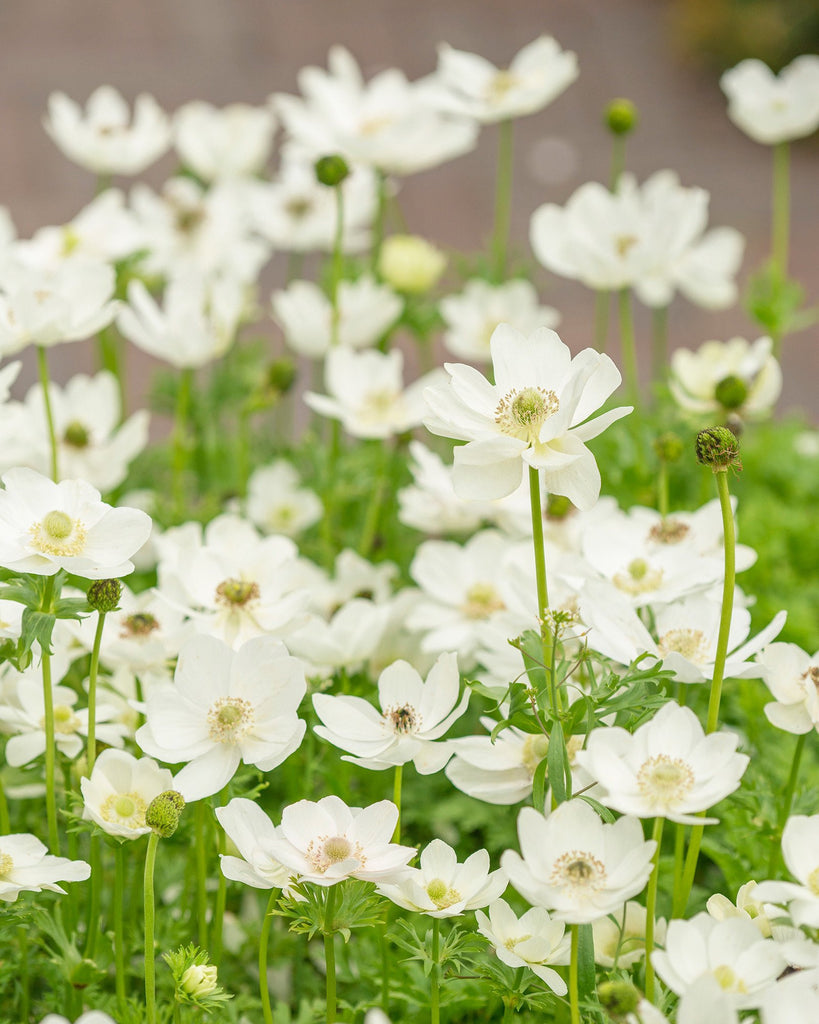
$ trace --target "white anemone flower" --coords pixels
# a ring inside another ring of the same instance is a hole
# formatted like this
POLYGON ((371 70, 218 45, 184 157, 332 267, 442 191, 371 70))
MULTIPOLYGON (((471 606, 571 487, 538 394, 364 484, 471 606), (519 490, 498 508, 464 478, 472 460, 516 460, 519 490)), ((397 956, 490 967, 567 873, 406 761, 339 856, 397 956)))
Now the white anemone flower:
POLYGON ((213 181, 220 178, 251 176, 262 171, 270 154, 275 123, 272 111, 264 107, 256 107, 242 103, 231 104, 221 109, 202 101, 195 101, 184 105, 176 111, 173 120, 174 145, 184 165, 205 181, 213 181))
POLYGON ((110 835, 132 840, 149 833, 151 829, 145 822, 145 813, 152 800, 164 792, 175 788, 172 773, 149 758, 136 758, 127 751, 107 748, 97 757, 90 777, 83 777, 80 782, 84 805, 83 818, 92 821, 110 835))
POLYGON ((761 1024, 814 1024, 819 1018, 819 972, 811 970, 797 972, 771 986, 762 996, 760 1007, 761 1024))
POLYGON ((490 339, 496 327, 502 323, 507 323, 522 333, 527 335, 541 327, 556 328, 560 321, 560 314, 552 307, 540 305, 535 288, 527 279, 515 279, 496 285, 479 278, 467 281, 461 293, 445 297, 440 301, 439 308, 446 327, 443 337, 445 347, 455 356, 472 361, 487 361, 491 358, 490 339))
POLYGON ((75 860, 49 855, 46 846, 32 834, 19 833, 0 836, 0 901, 15 902, 22 891, 38 892, 44 890, 65 894, 65 890, 55 883, 61 881, 81 881, 90 877, 91 869, 86 861, 75 860))
POLYGON ((269 854, 268 847, 270 840, 281 838, 281 832, 254 801, 244 798, 234 798, 225 806, 216 808, 215 813, 220 824, 239 853, 240 857, 224 854, 220 855, 222 873, 227 878, 259 889, 286 888, 292 872, 269 854))
POLYGON ((787 965, 779 946, 772 939, 765 939, 751 921, 736 918, 717 922, 704 912, 689 920, 674 919, 669 923, 664 950, 655 950, 652 955, 652 962, 658 975, 673 992, 682 996, 704 975, 709 974, 730 997, 735 1009, 748 1009, 758 1007, 765 990, 775 981, 787 965))
MULTIPOLYGON (((696 824, 702 821, 697 814, 708 809, 736 789, 749 762, 749 756, 736 753, 738 736, 724 730, 706 735, 695 713, 669 700, 652 719, 642 725, 632 734, 619 727, 596 729, 590 733, 586 747, 576 755, 576 760, 599 783, 594 795, 601 803, 622 813, 643 817, 661 817, 683 824, 696 824)), ((704 823, 714 823, 717 819, 706 819, 704 823)))
POLYGON ((132 118, 127 103, 116 89, 106 85, 98 88, 89 98, 84 111, 77 103, 60 91, 49 96, 49 112, 43 123, 47 133, 66 156, 80 166, 99 175, 119 174, 132 175, 139 174, 166 152, 171 142, 170 121, 152 96, 143 93, 136 98, 132 118))
POLYGON ((487 124, 534 113, 543 109, 565 91, 578 75, 577 58, 573 52, 563 50, 554 38, 542 35, 522 48, 512 60, 508 68, 498 68, 479 55, 457 50, 445 43, 438 47, 438 68, 433 78, 442 91, 441 101, 444 108, 487 124))
POLYGON ((777 75, 761 61, 756 59, 746 59, 723 74, 719 84, 729 100, 728 116, 739 128, 757 142, 771 145, 811 135, 819 126, 819 55, 809 54, 798 57, 777 75))
MULTIPOLYGON (((118 1024, 108 1014, 101 1011, 92 1010, 84 1013, 77 1017, 74 1024, 118 1024)), ((47 1014, 39 1024, 71 1024, 67 1017, 55 1014, 47 1014)))
POLYGON ((305 403, 319 414, 340 420, 345 430, 355 438, 387 438, 410 430, 421 423, 425 413, 424 394, 429 387, 440 380, 442 372, 435 368, 405 388, 403 380, 403 353, 397 349, 384 353, 372 349, 359 353, 346 347, 338 346, 331 349, 325 362, 325 381, 329 396, 307 391, 304 396, 305 403))
POLYGON ((314 491, 299 486, 300 478, 294 466, 286 460, 280 458, 269 465, 257 468, 250 476, 247 486, 246 510, 248 518, 265 533, 276 533, 291 537, 302 532, 320 520, 323 514, 323 503, 314 491))
MULTIPOLYGON (((646 908, 635 901, 629 900, 621 909, 610 915, 595 920, 592 924, 595 963, 607 968, 620 968, 626 970, 644 958, 647 914, 646 908)), ((655 921, 654 937, 657 944, 661 946, 665 943, 666 919, 660 918, 655 921)))
POLYGON ((798 926, 819 927, 819 816, 792 815, 787 821, 782 836, 782 854, 788 870, 799 882, 762 881, 757 887, 755 895, 758 900, 786 905, 793 922, 798 926))
POLYGON ((266 773, 279 765, 300 746, 307 724, 298 718, 297 710, 307 688, 301 661, 290 656, 282 643, 270 637, 257 637, 235 651, 214 637, 197 636, 182 646, 173 684, 156 686, 146 701, 146 724, 137 731, 136 741, 145 752, 167 763, 188 762, 175 777, 175 786, 189 802, 214 794, 227 785, 242 761, 266 773))
POLYGON ((120 304, 114 299, 115 273, 109 264, 87 258, 79 259, 46 268, 26 266, 18 259, 7 259, 0 266, 0 355, 5 356, 13 354, 32 344, 44 347, 88 338, 109 324, 115 316, 120 304))
POLYGON ((771 937, 775 926, 772 919, 781 916, 781 911, 771 903, 765 903, 757 899, 758 884, 754 881, 749 881, 739 888, 735 903, 721 893, 714 894, 707 900, 706 907, 707 913, 716 920, 724 920, 735 917, 753 921, 764 937, 771 937))
POLYGON ((499 961, 513 968, 528 967, 553 991, 559 996, 565 996, 568 990, 565 981, 550 965, 564 965, 570 962, 570 941, 563 922, 551 919, 547 911, 539 906, 527 911, 519 918, 504 900, 498 899, 488 906, 488 916, 480 910, 476 910, 476 919, 479 932, 491 942, 499 961))
POLYGON ((101 501, 99 492, 83 480, 66 480, 56 483, 31 469, 16 468, 6 472, 2 478, 5 489, 0 492, 0 564, 15 571, 40 575, 54 575, 61 569, 88 579, 105 579, 127 575, 135 569, 130 559, 148 539, 152 525, 150 517, 138 509, 112 507, 101 501))
POLYGON ((593 809, 579 798, 559 805, 548 817, 530 807, 523 808, 518 817, 518 833, 522 856, 511 850, 504 851, 500 862, 514 888, 531 904, 554 910, 554 918, 574 924, 588 923, 615 911, 644 888, 651 872, 651 861, 657 845, 653 840, 645 841, 640 820, 628 815, 611 824, 604 824, 593 809))
POLYGON ((507 888, 508 882, 505 874, 501 869, 490 871, 490 857, 484 848, 470 855, 462 864, 458 863, 455 851, 440 839, 435 839, 421 851, 419 868, 406 868, 394 880, 380 881, 377 891, 402 908, 436 918, 447 918, 461 915, 466 911, 484 907, 498 899, 507 888))
POLYGON ((409 663, 400 660, 385 668, 377 681, 380 711, 364 698, 345 695, 313 694, 313 705, 322 724, 314 728, 318 736, 353 755, 341 758, 363 767, 380 771, 412 761, 419 774, 431 774, 440 770, 453 754, 446 743, 436 743, 466 710, 469 700, 469 690, 458 700, 460 680, 456 654, 441 654, 425 680, 409 663))
POLYGON ((326 620, 319 616, 310 616, 305 624, 289 632, 287 638, 288 645, 294 653, 308 662, 308 675, 326 675, 339 668, 355 671, 372 656, 382 639, 390 621, 390 606, 377 604, 367 598, 352 598, 343 604, 326 620))
POLYGON ((569 349, 554 331, 543 327, 528 337, 503 323, 494 332, 490 341, 495 383, 491 384, 474 368, 464 364, 444 364, 451 379, 424 392, 430 411, 424 422, 433 433, 469 442, 455 449, 454 485, 458 495, 471 499, 503 498, 521 484, 524 464, 542 471, 548 491, 566 496, 580 509, 589 508, 598 499, 601 481, 596 462, 585 442, 631 411, 631 407, 618 407, 591 420, 587 419, 608 398, 621 382, 620 372, 610 358, 587 348, 572 359, 569 349))
POLYGON ((303 800, 284 808, 278 837, 267 842, 269 853, 281 862, 299 880, 327 887, 351 877, 376 882, 390 878, 404 869, 417 850, 390 842, 399 816, 398 808, 390 801, 384 800, 363 808, 349 807, 337 796, 327 796, 316 802, 303 800))
POLYGON ((741 337, 734 337, 725 342, 715 340, 707 341, 695 351, 683 348, 673 351, 671 359, 670 391, 682 410, 697 414, 731 412, 750 418, 763 417, 770 414, 780 395, 782 388, 782 371, 779 363, 772 353, 772 339, 764 335, 752 343, 741 337))
MULTIPOLYGON (((284 289, 274 292, 271 300, 273 317, 282 329, 287 344, 297 353, 313 359, 323 358, 330 351, 333 339, 333 310, 328 296, 316 283, 296 279, 284 289)), ((374 345, 392 326, 400 315, 403 307, 403 300, 390 288, 377 282, 367 274, 355 281, 341 281, 338 288, 338 317, 336 342, 345 349, 367 348, 374 345)))
POLYGON ((819 650, 812 657, 793 643, 772 643, 758 654, 757 661, 764 682, 776 700, 766 705, 764 709, 767 719, 776 727, 790 733, 803 734, 815 729, 819 732, 819 650))

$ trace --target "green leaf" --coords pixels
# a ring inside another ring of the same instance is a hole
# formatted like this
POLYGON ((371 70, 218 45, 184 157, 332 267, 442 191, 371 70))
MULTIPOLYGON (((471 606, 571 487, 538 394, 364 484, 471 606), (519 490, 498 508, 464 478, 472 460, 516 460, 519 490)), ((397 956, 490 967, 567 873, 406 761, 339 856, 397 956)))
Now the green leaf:
POLYGON ((43 652, 51 653, 51 640, 56 620, 55 614, 35 611, 28 607, 23 610, 21 640, 23 653, 31 650, 34 643, 38 643, 43 652))

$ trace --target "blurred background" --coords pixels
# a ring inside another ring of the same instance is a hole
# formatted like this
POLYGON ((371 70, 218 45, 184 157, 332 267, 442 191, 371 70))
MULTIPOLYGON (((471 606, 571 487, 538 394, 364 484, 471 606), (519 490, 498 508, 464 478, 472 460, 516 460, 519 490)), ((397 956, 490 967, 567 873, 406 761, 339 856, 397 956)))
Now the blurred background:
MULTIPOLYGON (((342 42, 359 59, 366 76, 393 65, 414 79, 434 70, 439 42, 481 54, 501 66, 537 35, 550 34, 579 57, 580 78, 544 112, 517 121, 512 232, 517 252, 528 257, 528 223, 534 208, 547 201, 563 203, 584 180, 607 180, 611 144, 601 118, 610 99, 625 96, 637 104, 641 123, 627 143, 627 166, 641 180, 657 169, 675 168, 685 186, 702 186, 711 193, 710 226, 732 225, 747 237, 742 283, 768 254, 771 150, 749 140, 727 120, 718 74, 746 56, 760 56, 777 69, 799 53, 819 51, 819 4, 814 0, 141 0, 137 3, 113 3, 109 0, 4 0, 0 8, 0 120, 4 139, 0 161, 0 202, 8 206, 21 237, 41 226, 66 222, 93 197, 94 179, 60 154, 41 128, 49 94, 58 88, 82 103, 99 84, 112 83, 129 99, 148 91, 169 111, 194 98, 221 104, 239 100, 261 105, 272 92, 297 92, 297 70, 308 63, 325 66, 329 46, 342 42)), ((410 229, 446 247, 477 251, 491 231, 497 127, 485 128, 474 153, 404 181, 399 198, 410 229)), ((793 222, 791 272, 803 284, 809 305, 819 301, 817 240, 819 137, 794 142, 792 153, 793 222)), ((670 346, 696 347, 707 339, 762 334, 740 307, 709 314, 678 298, 670 312, 670 346)), ((802 408, 815 423, 819 327, 786 338, 783 359, 786 386, 779 408, 802 408)), ((542 299, 562 312, 561 335, 575 352, 592 342, 593 300, 586 288, 538 270, 535 277, 542 299)), ((92 351, 83 345, 65 345, 54 351, 54 372, 61 379, 92 366, 92 351)), ((648 370, 649 314, 636 303, 639 344, 648 370)), ((144 177, 157 186, 174 167, 169 156, 144 177)), ((137 355, 138 389, 151 362, 137 355)), ((22 387, 33 379, 33 368, 27 368, 22 387)))

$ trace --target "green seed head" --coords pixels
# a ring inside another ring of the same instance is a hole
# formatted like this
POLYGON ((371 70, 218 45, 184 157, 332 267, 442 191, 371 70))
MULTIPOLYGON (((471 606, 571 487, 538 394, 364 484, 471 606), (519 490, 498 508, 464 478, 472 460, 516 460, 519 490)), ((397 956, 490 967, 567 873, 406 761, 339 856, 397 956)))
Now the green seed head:
POLYGON ((86 427, 79 421, 75 420, 68 424, 65 430, 63 437, 64 443, 74 448, 83 449, 88 446, 90 439, 89 433, 86 427))
POLYGON ((610 1016, 617 1020, 624 1018, 628 1014, 633 1013, 637 1008, 642 998, 641 992, 629 982, 623 981, 607 981, 600 984, 598 988, 598 997, 601 1004, 610 1016))
POLYGON ((103 579, 94 581, 89 587, 87 593, 88 604, 93 610, 103 613, 114 611, 118 606, 122 591, 122 583, 117 579, 103 579))
POLYGON ((716 426, 699 432, 696 439, 695 446, 697 460, 704 465, 710 466, 714 472, 725 472, 730 465, 741 470, 741 464, 739 458, 739 444, 735 434, 728 427, 716 426))
POLYGON ((297 373, 295 364, 291 359, 281 358, 273 361, 268 367, 267 376, 269 387, 278 394, 284 394, 290 391, 296 379, 297 373))
POLYGON ((185 805, 184 797, 177 791, 170 790, 162 793, 152 800, 146 811, 145 822, 153 831, 163 838, 168 838, 173 835, 178 826, 181 813, 185 805))
POLYGON ((736 410, 744 404, 748 396, 748 388, 745 382, 739 377, 735 375, 730 375, 720 380, 715 389, 715 399, 727 410, 736 410))
POLYGON ((546 515, 547 519, 555 521, 567 518, 574 508, 570 499, 566 496, 549 493, 546 504, 546 515))
POLYGON ((676 434, 669 431, 658 436, 653 443, 654 451, 662 462, 671 463, 677 462, 682 456, 684 452, 684 445, 682 439, 676 434))
POLYGON ((69 537, 74 527, 74 522, 68 514, 60 510, 52 510, 46 514, 42 522, 43 530, 47 536, 55 540, 64 540, 69 537))
POLYGON ((341 155, 334 154, 319 158, 314 165, 314 169, 318 182, 329 187, 335 187, 341 184, 348 176, 350 172, 348 164, 341 155))
POLYGON ((636 127, 638 120, 638 114, 636 106, 629 100, 622 98, 618 98, 611 101, 605 110, 604 121, 609 130, 616 136, 623 136, 628 134, 636 127))

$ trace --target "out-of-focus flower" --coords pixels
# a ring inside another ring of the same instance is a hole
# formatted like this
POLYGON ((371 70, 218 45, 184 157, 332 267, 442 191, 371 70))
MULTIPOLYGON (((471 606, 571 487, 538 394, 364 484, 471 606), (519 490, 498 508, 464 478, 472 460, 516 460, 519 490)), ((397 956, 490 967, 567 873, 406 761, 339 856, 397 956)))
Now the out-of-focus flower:
POLYGON ((171 142, 170 121, 151 95, 142 94, 136 98, 132 117, 126 102, 119 92, 110 86, 100 86, 88 99, 85 110, 62 92, 53 93, 49 98, 49 112, 43 123, 47 133, 66 156, 79 165, 99 175, 116 174, 134 175, 140 173, 166 152, 171 142))
POLYGON ((390 235, 383 242, 379 256, 378 270, 381 277, 392 287, 400 292, 412 294, 422 294, 430 290, 438 281, 446 266, 446 257, 440 250, 425 239, 418 236, 406 235, 390 235))
POLYGON ((588 420, 621 382, 620 372, 610 358, 587 348, 572 359, 569 349, 555 332, 543 327, 527 337, 506 323, 494 330, 490 343, 495 381, 493 385, 470 365, 446 363, 449 380, 427 390, 424 396, 430 411, 424 422, 433 433, 469 442, 455 449, 454 483, 457 494, 470 499, 502 498, 520 486, 524 464, 542 471, 548 491, 566 496, 581 510, 592 506, 600 493, 600 476, 594 456, 584 443, 630 411, 632 407, 620 407, 588 420))
POLYGON ((775 144, 811 135, 819 125, 819 55, 809 54, 798 57, 777 75, 759 59, 746 59, 722 75, 720 84, 729 101, 728 116, 740 129, 756 141, 765 144, 775 144))
POLYGON ((83 777, 80 784, 84 803, 83 817, 92 821, 108 834, 128 839, 135 839, 152 831, 145 823, 145 811, 153 799, 168 790, 174 789, 172 773, 149 758, 136 758, 127 751, 107 748, 97 757, 90 777, 83 777))
POLYGON ((682 409, 698 414, 731 412, 750 418, 769 415, 781 392, 782 386, 782 373, 779 363, 771 352, 772 342, 770 337, 764 336, 751 343, 738 336, 725 342, 707 341, 695 351, 683 348, 674 351, 671 358, 671 373, 669 384, 673 396, 682 409))
POLYGON ((222 873, 229 879, 261 889, 286 888, 292 872, 268 853, 269 840, 281 838, 280 829, 276 827, 258 805, 251 800, 243 798, 234 798, 227 805, 216 809, 215 814, 220 824, 239 852, 240 857, 224 854, 220 855, 222 873))
POLYGON ((761 902, 756 898, 757 882, 751 881, 741 886, 737 893, 736 902, 732 903, 729 898, 720 893, 714 894, 707 901, 706 908, 709 915, 718 921, 730 918, 741 918, 753 921, 764 937, 771 937, 773 928, 771 918, 780 916, 780 911, 775 906, 761 902))
POLYGON ((326 621, 318 616, 311 616, 306 623, 288 633, 287 640, 290 649, 309 663, 308 675, 321 674, 339 668, 354 670, 371 657, 382 639, 390 618, 390 608, 386 605, 379 605, 366 598, 353 598, 340 606, 326 621))
POLYGON ((549 965, 566 965, 570 960, 570 941, 563 922, 551 919, 547 911, 540 907, 531 908, 519 918, 504 900, 499 899, 488 906, 488 917, 480 910, 475 911, 478 931, 492 943, 496 954, 501 962, 512 968, 526 967, 533 971, 550 989, 560 996, 567 995, 566 981, 549 965))
MULTIPOLYGON (((644 958, 647 911, 645 907, 635 901, 628 900, 623 908, 607 916, 596 920, 592 923, 595 962, 603 967, 612 968, 616 967, 626 970, 644 958)), ((664 943, 666 930, 665 919, 660 918, 655 921, 654 938, 661 947, 664 943)))
POLYGON ((793 921, 798 926, 806 925, 812 928, 819 927, 819 887, 816 882, 819 877, 819 816, 792 815, 787 821, 782 836, 782 855, 789 871, 799 882, 764 881, 758 885, 755 894, 758 900, 788 905, 788 910, 793 921))
POLYGON ((773 985, 763 994, 760 1005, 762 1024, 812 1024, 819 1019, 819 972, 812 970, 798 972, 773 985))
POLYGON ((221 109, 202 101, 195 101, 178 108, 173 119, 174 145, 184 165, 205 181, 234 177, 252 176, 262 171, 270 153, 275 124, 272 112, 268 108, 239 103, 229 105, 221 109))
POLYGON ((256 469, 248 480, 246 508, 248 518, 264 532, 295 536, 320 520, 323 513, 322 501, 314 491, 299 486, 300 482, 295 466, 283 459, 279 459, 269 465, 256 469))
POLYGON ((795 734, 803 734, 815 729, 819 732, 819 651, 811 657, 794 643, 771 643, 756 656, 763 680, 776 700, 764 707, 767 719, 776 727, 795 734))
POLYGON ((0 837, 0 901, 15 902, 21 890, 37 892, 44 890, 65 894, 65 890, 55 883, 61 881, 80 881, 89 878, 91 870, 90 865, 84 861, 48 855, 46 846, 32 834, 19 833, 0 837))
POLYGON ((498 69, 482 56, 458 50, 446 44, 440 44, 438 51, 438 69, 434 79, 441 89, 441 102, 445 109, 473 118, 484 124, 534 113, 544 108, 560 95, 578 76, 577 58, 573 52, 562 50, 554 37, 540 36, 517 53, 508 68, 498 69))

